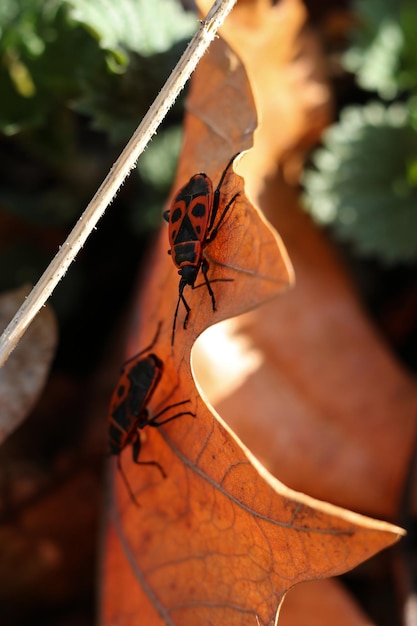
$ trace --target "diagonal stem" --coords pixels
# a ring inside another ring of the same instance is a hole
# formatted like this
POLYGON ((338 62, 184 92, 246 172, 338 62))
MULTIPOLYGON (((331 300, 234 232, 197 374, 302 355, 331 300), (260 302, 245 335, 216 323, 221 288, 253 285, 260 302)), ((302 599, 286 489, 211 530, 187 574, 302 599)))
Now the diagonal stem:
POLYGON ((3 365, 38 312, 42 308, 80 250, 91 232, 125 179, 134 167, 138 158, 164 118, 215 36, 217 31, 237 0, 215 0, 206 18, 200 22, 200 27, 183 54, 164 86, 147 113, 71 232, 48 267, 0 337, 0 367, 3 365))

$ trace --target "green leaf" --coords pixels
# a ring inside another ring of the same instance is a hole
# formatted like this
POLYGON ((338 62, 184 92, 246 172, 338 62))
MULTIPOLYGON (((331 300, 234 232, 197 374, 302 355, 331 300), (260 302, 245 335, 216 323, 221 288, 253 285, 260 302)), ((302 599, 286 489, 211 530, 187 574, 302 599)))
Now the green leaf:
MULTIPOLYGON (((140 56, 135 53, 130 53, 130 63, 122 75, 105 76, 98 74, 86 83, 82 94, 73 105, 76 110, 92 118, 92 124, 94 129, 106 132, 111 142, 117 143, 126 141, 134 131, 145 114, 166 80, 184 48, 183 42, 172 47, 169 51, 146 58, 140 56)), ((177 112, 181 105, 179 99, 170 113, 170 117, 177 112)))
MULTIPOLYGON (((61 112, 80 92, 85 81, 89 81, 89 77, 107 72, 103 53, 97 46, 96 42, 81 28, 69 23, 66 12, 58 0, 43 2, 39 0, 28 0, 14 15, 11 10, 1 16, 0 28, 3 34, 1 41, 0 90, 2 97, 2 105, 0 109, 0 129, 8 135, 46 125, 51 131, 51 119, 62 117, 61 112)), ((60 135, 61 129, 56 127, 56 133, 60 135)))
MULTIPOLYGON (((0 92, 3 96, 0 111, 0 130, 9 135, 45 126, 51 136, 50 119, 60 119, 62 110, 71 108, 91 116, 95 128, 109 132, 112 139, 123 140, 134 129, 168 76, 185 45, 184 38, 190 36, 196 25, 195 15, 187 13, 174 0, 121 0, 116 3, 108 0, 2 0, 0 10, 0 92)), ((58 135, 62 132, 58 126, 54 131, 58 135)))
POLYGON ((74 20, 83 25, 97 38, 101 47, 119 54, 122 60, 125 50, 133 51, 142 56, 148 56, 169 50, 175 43, 192 35, 196 28, 197 21, 195 14, 187 13, 183 10, 179 3, 171 0, 120 0, 116 2, 108 0, 66 0, 71 8, 71 15, 74 20))
POLYGON ((384 99, 394 99, 399 92, 405 89, 414 89, 417 85, 417 49, 415 33, 415 25, 417 21, 417 3, 413 0, 356 0, 353 6, 358 19, 358 25, 352 33, 352 45, 347 51, 343 59, 345 67, 356 75, 357 82, 363 89, 375 91, 384 99))
POLYGON ((417 257, 417 133, 411 122, 406 105, 393 105, 388 108, 379 103, 373 103, 363 107, 352 107, 344 110, 339 123, 331 127, 324 135, 322 148, 316 152, 313 158, 314 170, 307 171, 304 178, 306 207, 317 221, 332 226, 339 237, 352 242, 361 253, 375 255, 388 262, 406 261, 417 257))

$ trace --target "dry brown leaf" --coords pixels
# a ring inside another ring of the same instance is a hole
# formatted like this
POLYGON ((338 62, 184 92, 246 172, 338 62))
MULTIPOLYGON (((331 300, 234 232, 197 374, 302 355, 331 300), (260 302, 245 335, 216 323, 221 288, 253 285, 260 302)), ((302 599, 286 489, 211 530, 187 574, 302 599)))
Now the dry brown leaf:
POLYGON ((345 507, 375 515, 395 517, 402 491, 415 435, 417 408, 417 391, 415 382, 396 362, 366 318, 340 265, 328 244, 298 207, 296 196, 278 180, 274 186, 270 185, 270 199, 264 194, 263 207, 274 211, 278 197, 282 202, 279 218, 280 230, 289 248, 297 276, 296 288, 283 298, 226 325, 222 330, 210 330, 193 352, 193 363, 199 383, 222 416, 272 473, 292 487, 345 507), (216 334, 221 333, 225 353, 236 356, 218 373, 216 358, 216 334), (244 364, 238 345, 244 345, 247 357, 244 364), (255 421, 252 415, 259 410, 259 419, 255 421))
MULTIPOLYGON (((6 363, 0 370, 0 444, 4 441, 25 419, 36 402, 44 386, 56 348, 57 340, 57 327, 55 317, 50 307, 44 307, 35 319, 16 349, 6 363)), ((0 298, 0 328, 4 329, 29 292, 29 288, 24 287, 17 290, 3 294, 0 298)))
MULTIPOLYGON (((278 161, 285 168, 286 174, 298 183, 298 174, 305 153, 319 138, 324 127, 332 120, 332 96, 328 83, 327 70, 317 37, 306 27, 307 11, 302 0, 281 0, 275 3, 268 0, 240 0, 220 32, 241 58, 247 72, 256 104, 260 123, 255 134, 255 150, 250 152, 242 167, 246 182, 246 172, 252 172, 245 184, 252 197, 257 197, 265 179, 275 174, 278 161)), ((207 9, 211 0, 199 0, 198 4, 203 15, 207 9)))
MULTIPOLYGON (((187 331, 180 326, 185 312, 181 310, 174 348, 170 346, 172 320, 178 295, 178 276, 167 253, 167 232, 162 232, 149 259, 149 272, 139 304, 142 332, 133 331, 128 354, 133 354, 150 343, 159 321, 164 321, 154 350, 164 363, 163 377, 150 405, 155 412, 167 405, 188 399, 196 417, 184 416, 158 429, 147 428, 142 444, 141 461, 158 460, 168 476, 164 479, 154 467, 136 465, 130 460, 131 451, 127 449, 122 461, 130 484, 142 507, 135 507, 119 474, 116 478, 116 489, 106 532, 102 597, 102 624, 178 624, 182 626, 210 624, 272 624, 285 591, 298 582, 342 573, 394 541, 402 534, 401 529, 356 515, 292 491, 270 476, 221 420, 214 416, 196 390, 188 357, 194 340, 208 325, 249 309, 276 296, 291 281, 291 270, 277 235, 270 230, 242 193, 207 252, 211 260, 210 279, 233 278, 232 283, 214 282, 218 310, 213 314, 206 288, 186 291, 192 311, 187 331)), ((243 138, 228 132, 228 126, 238 124, 229 103, 223 110, 221 79, 212 106, 226 114, 215 117, 223 126, 212 128, 211 104, 197 109, 191 93, 192 113, 205 119, 202 125, 195 119, 187 119, 185 140, 175 190, 201 167, 215 179, 233 153, 247 146, 247 125, 242 126, 243 138), (225 145, 203 155, 202 142, 206 147, 210 142, 203 129, 225 138, 225 145)), ((237 59, 219 39, 197 70, 197 76, 212 76, 220 54, 227 84, 237 81, 231 92, 248 94, 237 59)), ((232 173, 226 183, 224 193, 235 192, 242 181, 232 173)))
POLYGON ((275 4, 248 1, 239 4, 224 28, 225 34, 244 58, 260 110, 260 124, 255 136, 255 145, 241 164, 246 186, 283 238, 295 268, 296 286, 291 292, 243 318, 229 322, 222 331, 215 329, 193 353, 198 380, 211 401, 240 437, 274 474, 292 487, 343 506, 371 514, 395 518, 416 436, 417 402, 417 385, 390 353, 365 315, 349 278, 331 245, 299 208, 298 191, 287 184, 282 175, 291 152, 309 144, 314 137, 310 128, 318 130, 330 118, 331 108, 323 61, 310 33, 304 29, 305 8, 299 0, 288 0, 275 4), (221 334, 224 350, 231 355, 226 369, 216 359, 216 334, 221 334), (241 344, 245 347, 246 361, 242 360, 241 344), (256 53, 252 54, 252 40, 256 42, 256 53), (250 18, 254 10, 259 19, 250 18))

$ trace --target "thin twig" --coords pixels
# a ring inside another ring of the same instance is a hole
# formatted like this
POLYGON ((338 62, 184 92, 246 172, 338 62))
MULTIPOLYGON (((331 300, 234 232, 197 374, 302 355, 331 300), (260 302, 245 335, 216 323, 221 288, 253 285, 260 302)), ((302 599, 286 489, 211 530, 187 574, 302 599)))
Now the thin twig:
POLYGON ((142 121, 66 240, 25 301, 0 337, 0 367, 3 365, 36 315, 49 297, 82 247, 91 232, 125 179, 134 167, 138 158, 173 104, 201 58, 214 38, 218 29, 237 0, 215 0, 205 20, 201 21, 199 30, 193 38, 159 94, 142 121))

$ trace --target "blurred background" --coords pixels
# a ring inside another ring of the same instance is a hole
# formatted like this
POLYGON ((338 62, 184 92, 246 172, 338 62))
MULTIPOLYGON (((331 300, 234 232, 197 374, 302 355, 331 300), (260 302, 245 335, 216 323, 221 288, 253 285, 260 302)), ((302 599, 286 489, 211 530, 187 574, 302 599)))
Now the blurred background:
MULTIPOLYGON (((93 624, 95 595, 94 582, 102 500, 102 477, 106 451, 105 420, 109 398, 123 357, 123 341, 127 332, 130 295, 147 262, 146 251, 160 222, 163 206, 171 185, 180 148, 184 95, 176 104, 49 302, 58 322, 59 340, 52 368, 40 397, 22 425, 0 448, 0 623, 14 626, 30 616, 31 624, 77 626, 93 624)), ((157 94, 195 30, 197 22, 192 3, 175 0, 123 0, 114 4, 101 0, 2 0, 0 7, 0 293, 36 282, 70 231, 157 94)), ((302 181, 305 208, 337 244, 350 269, 371 316, 403 364, 415 373, 417 366, 417 66, 417 6, 414 0, 306 1, 310 24, 322 42, 335 100, 336 122, 326 131, 321 145, 311 156, 302 181)), ((372 593, 367 608, 372 611, 372 593)))

